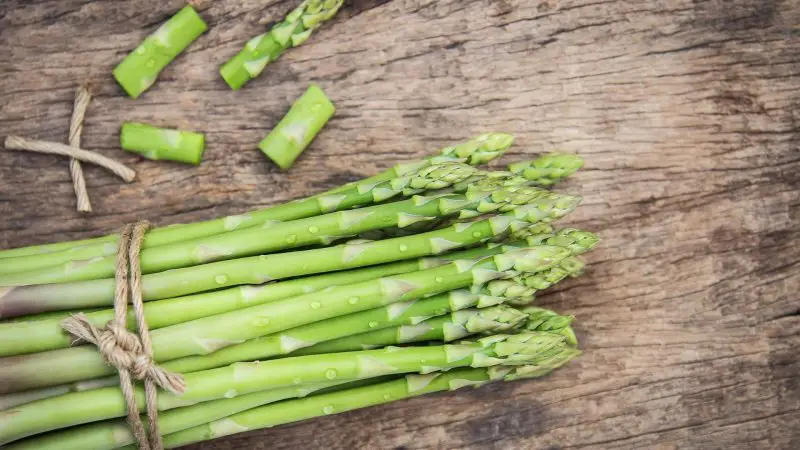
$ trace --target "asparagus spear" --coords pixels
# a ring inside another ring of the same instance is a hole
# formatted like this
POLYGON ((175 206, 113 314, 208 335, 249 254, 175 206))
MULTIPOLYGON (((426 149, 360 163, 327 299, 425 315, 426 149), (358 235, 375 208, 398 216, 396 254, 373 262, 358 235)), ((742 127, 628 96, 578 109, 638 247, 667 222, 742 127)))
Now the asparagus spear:
MULTIPOLYGON (((498 245, 493 243, 474 249, 449 253, 436 257, 429 257, 312 276, 255 286, 248 285, 187 296, 149 302, 144 305, 145 318, 151 330, 273 301, 310 293, 332 286, 345 285, 393 275, 417 271, 442 265, 456 260, 488 256, 519 247, 527 246, 526 242, 516 242, 512 245, 498 245)), ((55 316, 53 320, 42 320, 37 323, 0 323, 0 356, 6 356, 39 352, 70 347, 73 339, 61 328, 61 321, 70 315, 60 311, 40 314, 55 316)), ((102 309, 96 312, 85 311, 85 316, 98 328, 103 326, 114 317, 114 309, 102 309)), ((128 327, 135 327, 136 321, 133 311, 128 314, 128 327)))
POLYGON ((343 0, 304 0, 298 7, 287 15, 283 21, 272 27, 270 31, 251 39, 239 53, 221 67, 220 72, 224 80, 233 90, 237 90, 249 81, 259 75, 269 63, 277 60, 286 49, 300 45, 308 39, 313 31, 335 15, 343 4, 343 0))
MULTIPOLYGON (((225 347, 241 343, 248 339, 279 332, 310 323, 451 290, 485 283, 492 280, 512 276, 518 272, 534 272, 547 269, 570 254, 564 248, 551 246, 540 246, 515 250, 487 257, 479 261, 458 261, 430 269, 343 286, 338 286, 318 292, 247 308, 155 330, 150 333, 153 349, 153 356, 156 361, 166 361, 192 355, 205 355, 225 347)), ((47 352, 3 358, 0 368, 0 393, 14 392, 92 378, 112 373, 114 369, 106 365, 98 351, 89 345, 47 352)), ((279 341, 285 346, 300 347, 290 339, 279 341)))
POLYGON ((155 81, 161 70, 166 66, 207 29, 207 25, 192 7, 187 5, 149 36, 113 70, 113 75, 118 82, 131 97, 136 98, 149 88, 155 81))
POLYGON ((577 346, 578 342, 574 331, 570 325, 574 320, 574 316, 562 316, 553 311, 538 307, 533 306, 529 306, 521 309, 522 312, 528 315, 527 321, 523 324, 522 329, 529 331, 546 331, 560 334, 564 336, 568 345, 577 346))
MULTIPOLYGON (((180 224, 152 229, 148 233, 143 244, 144 248, 203 237, 239 229, 260 225, 267 221, 278 220, 294 220, 332 211, 323 207, 327 202, 318 203, 319 199, 357 187, 359 193, 367 193, 380 183, 409 175, 426 166, 441 162, 461 162, 472 165, 480 165, 504 154, 513 141, 513 136, 503 133, 487 133, 469 141, 442 149, 438 154, 423 160, 404 164, 400 164, 378 175, 358 182, 354 182, 312 197, 239 215, 189 224, 180 224)), ((100 244, 101 252, 67 259, 82 259, 110 254, 116 252, 116 246, 103 244, 115 244, 120 236, 113 234, 103 237, 26 247, 0 251, 0 258, 12 258, 81 249, 88 246, 100 244)))
MULTIPOLYGON (((202 239, 215 236, 224 239, 237 239, 229 233, 249 231, 259 232, 255 225, 260 224, 265 226, 276 221, 287 221, 313 217, 335 211, 346 211, 355 207, 382 202, 401 195, 411 195, 421 193, 429 189, 440 189, 470 176, 475 170, 453 161, 443 161, 432 165, 428 165, 389 180, 370 186, 357 186, 329 195, 317 196, 243 216, 231 216, 220 223, 208 222, 197 227, 209 230, 209 235, 195 238, 184 238, 172 243, 175 247, 167 247, 174 238, 173 233, 167 233, 172 228, 158 229, 144 237, 143 248, 161 247, 159 251, 166 254, 180 254, 179 250, 196 246, 194 258, 199 258, 210 253, 199 249, 229 244, 210 243, 202 239), (186 247, 177 246, 179 241, 185 243, 186 247), (226 230, 215 230, 221 226, 226 230)), ((110 277, 109 269, 116 247, 107 243, 89 245, 65 251, 13 258, 13 264, 0 265, 0 275, 20 273, 15 277, 20 284, 34 277, 53 276, 69 273, 75 278, 81 276, 85 279, 93 274, 95 278, 102 278, 101 272, 110 277)), ((298 242, 284 241, 284 245, 299 245, 298 242)), ((179 229, 191 228, 195 225, 181 225, 179 229)), ((327 237, 321 231, 316 237, 327 237)))
MULTIPOLYGON (((144 249, 140 256, 142 273, 151 273, 244 256, 270 253, 315 244, 327 244, 337 237, 353 235, 361 231, 391 226, 404 226, 423 217, 458 213, 462 208, 479 206, 483 208, 507 209, 505 199, 494 203, 489 193, 447 196, 431 200, 417 198, 353 210, 347 210, 286 222, 269 223, 262 227, 253 227, 193 240, 144 249)), ((16 274, 0 275, 0 285, 26 285, 90 280, 113 277, 116 267, 116 256, 111 255, 84 261, 71 261, 64 264, 16 274)), ((444 186, 465 178, 475 171, 472 167, 458 163, 449 163, 429 167, 420 171, 412 177, 394 180, 393 187, 376 188, 370 193, 371 201, 392 197, 404 191, 409 192, 423 190, 428 186, 444 186)), ((346 202, 333 208, 339 209, 351 203, 346 202)), ((528 196, 535 197, 540 193, 533 191, 528 196)))
MULTIPOLYGON (((160 413, 158 417, 159 429, 163 434, 175 432, 194 426, 200 425, 260 406, 292 398, 301 398, 311 393, 335 386, 353 384, 346 380, 337 380, 328 382, 278 388, 225 399, 209 401, 195 406, 174 409, 160 413)), ((93 423, 69 428, 60 432, 49 433, 12 443, 4 448, 20 450, 26 449, 35 450, 53 449, 58 450, 113 449, 124 445, 136 443, 127 421, 117 420, 93 423)))
MULTIPOLYGON (((158 399, 158 410, 166 410, 202 402, 293 385, 318 383, 340 379, 356 380, 388 375, 418 372, 427 373, 461 367, 485 367, 501 364, 522 364, 540 357, 542 353, 565 345, 563 335, 529 332, 512 335, 495 335, 475 341, 451 345, 396 348, 297 357, 250 363, 238 363, 225 367, 185 375, 186 390, 180 395, 162 392, 158 399)), ((91 391, 72 393, 36 401, 16 407, 11 414, 7 414, 0 432, 0 445, 35 434, 84 423, 124 416, 126 412, 123 398, 118 388, 104 388, 91 391)), ((137 402, 144 406, 143 390, 138 389, 137 402)))
MULTIPOLYGON (((543 376, 562 366, 580 353, 576 350, 566 346, 549 352, 534 364, 518 366, 514 365, 501 365, 487 368, 458 369, 446 372, 440 372, 424 375, 408 375, 398 380, 311 396, 303 399, 286 401, 272 405, 262 406, 199 426, 168 434, 164 438, 165 448, 175 448, 193 443, 217 438, 237 433, 275 426, 325 415, 333 414, 395 401, 431 393, 457 389, 469 386, 479 386, 491 380, 513 380, 543 376)), ((190 408, 202 408, 201 404, 190 408)), ((126 446, 124 450, 136 450, 126 446)))
POLYGON ((558 153, 549 153, 533 160, 520 162, 511 164, 508 167, 511 172, 522 176, 535 184, 543 186, 549 186, 574 173, 582 167, 584 163, 583 159, 579 156, 574 154, 558 153))
POLYGON ((261 151, 282 169, 287 170, 292 166, 297 157, 305 150, 335 112, 335 107, 322 90, 316 85, 312 84, 298 100, 294 102, 288 113, 284 117, 259 145, 261 151))
POLYGON ((122 149, 133 152, 152 160, 168 160, 198 165, 202 158, 205 148, 205 138, 203 134, 192 132, 160 128, 140 123, 124 122, 121 128, 120 140, 122 149))
POLYGON ((491 334, 510 331, 522 325, 528 315, 516 309, 502 305, 483 308, 472 308, 453 311, 447 315, 434 317, 416 324, 402 325, 348 336, 314 345, 294 352, 292 356, 297 356, 365 350, 415 342, 434 341, 450 342, 467 336, 485 332, 491 334))
MULTIPOLYGON (((541 190, 538 198, 526 204, 517 206, 505 214, 467 224, 459 223, 447 228, 412 236, 367 243, 352 243, 331 247, 271 255, 265 255, 218 262, 153 274, 143 275, 142 280, 144 300, 169 298, 244 284, 259 284, 273 280, 378 264, 436 254, 482 242, 488 239, 522 227, 524 223, 555 220, 572 211, 581 200, 576 197, 561 195, 541 190)), ((4 290, 0 289, 0 313, 4 318, 53 310, 111 305, 114 294, 114 279, 27 286, 10 286, 4 290)), ((417 200, 424 202, 424 197, 417 200)))

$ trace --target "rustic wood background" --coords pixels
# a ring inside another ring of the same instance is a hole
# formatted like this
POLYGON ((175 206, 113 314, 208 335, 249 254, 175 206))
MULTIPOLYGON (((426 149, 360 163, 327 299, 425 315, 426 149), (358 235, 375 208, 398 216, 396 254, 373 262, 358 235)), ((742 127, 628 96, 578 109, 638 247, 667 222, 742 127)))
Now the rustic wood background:
POLYGON ((298 0, 208 0, 200 7, 211 29, 163 72, 157 85, 137 101, 125 97, 110 75, 115 64, 183 4, 177 0, 4 0, 0 4, 0 138, 10 133, 65 142, 74 89, 81 81, 92 81, 96 96, 88 111, 84 147, 122 160, 139 172, 138 182, 127 185, 102 170, 84 165, 94 213, 86 217, 76 213, 66 159, 0 151, 0 248, 97 235, 144 217, 163 224, 210 218, 283 201, 338 185, 487 130, 507 130, 519 136, 513 158, 558 149, 581 153, 588 166, 560 189, 584 194, 586 203, 566 222, 598 232, 604 240, 583 277, 542 298, 543 305, 576 314, 585 356, 545 380, 493 386, 402 402, 198 445, 193 449, 420 449, 427 448, 546 449, 586 448, 733 449, 800 448, 800 52, 800 4, 795 0, 594 0, 438 0, 350 1, 336 19, 238 93, 229 91, 216 69, 267 23, 285 14, 298 0), (320 83, 338 105, 337 115, 291 171, 280 173, 254 147, 311 81, 320 83), (142 160, 118 149, 118 128, 125 119, 206 131, 209 149, 200 168, 142 160))

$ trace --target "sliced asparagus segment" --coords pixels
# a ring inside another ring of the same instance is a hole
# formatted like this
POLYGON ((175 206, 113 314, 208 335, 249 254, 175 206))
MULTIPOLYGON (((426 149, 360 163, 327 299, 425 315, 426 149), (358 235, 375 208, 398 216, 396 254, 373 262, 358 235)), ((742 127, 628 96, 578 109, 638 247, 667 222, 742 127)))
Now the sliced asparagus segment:
POLYGON ((296 159, 310 144, 335 112, 335 107, 318 85, 311 85, 303 95, 298 100, 294 102, 289 111, 276 126, 259 145, 259 149, 282 169, 286 170, 290 168, 296 159))
POLYGON ((335 16, 338 11, 343 4, 343 0, 304 0, 298 7, 287 15, 283 21, 273 26, 270 31, 251 39, 239 53, 221 67, 220 73, 225 81, 233 90, 237 90, 249 81, 259 75, 269 63, 276 61, 286 49, 300 45, 308 39, 314 30, 335 16))
POLYGON ((200 133, 161 128, 140 123, 124 122, 121 128, 120 140, 122 149, 136 153, 146 158, 154 160, 170 160, 195 165, 199 164, 205 150, 205 136, 200 133))
POLYGON ((149 36, 113 70, 113 75, 129 96, 136 98, 152 86, 161 70, 166 66, 207 29, 207 25, 192 7, 187 5, 149 36))

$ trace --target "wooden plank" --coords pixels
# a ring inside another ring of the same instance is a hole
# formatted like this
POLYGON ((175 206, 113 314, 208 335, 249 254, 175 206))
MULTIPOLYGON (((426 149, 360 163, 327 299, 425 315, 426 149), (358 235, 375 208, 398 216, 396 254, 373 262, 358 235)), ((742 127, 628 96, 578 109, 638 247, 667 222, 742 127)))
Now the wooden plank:
POLYGON ((87 217, 75 212, 67 160, 38 155, 0 152, 0 248, 95 235, 144 217, 162 225, 240 212, 325 189, 487 130, 508 130, 519 137, 511 159, 559 148, 586 156, 587 168, 560 189, 584 194, 586 203, 566 222, 599 232, 604 240, 583 277, 540 299, 543 305, 575 313, 585 355, 576 363, 544 380, 501 385, 417 399, 201 444, 194 449, 391 448, 559 449, 800 448, 800 309, 800 32, 800 5, 790 0, 735 0, 634 2, 618 0, 408 0, 351 2, 336 20, 239 92, 230 92, 216 73, 217 66, 237 51, 245 40, 290 9, 295 1, 217 0, 201 11, 211 29, 164 71, 157 85, 137 101, 125 98, 109 74, 114 65, 147 34, 183 4, 178 1, 133 0, 118 2, 10 0, 0 4, 0 134, 66 141, 73 89, 89 79, 97 91, 84 130, 84 147, 122 160, 139 171, 139 182, 126 186, 100 169, 85 167, 95 213, 87 217), (311 80, 320 83, 340 108, 335 118, 291 171, 282 174, 254 148, 311 80), (126 119, 205 131, 209 150, 199 169, 141 160, 118 149, 118 127, 126 119))

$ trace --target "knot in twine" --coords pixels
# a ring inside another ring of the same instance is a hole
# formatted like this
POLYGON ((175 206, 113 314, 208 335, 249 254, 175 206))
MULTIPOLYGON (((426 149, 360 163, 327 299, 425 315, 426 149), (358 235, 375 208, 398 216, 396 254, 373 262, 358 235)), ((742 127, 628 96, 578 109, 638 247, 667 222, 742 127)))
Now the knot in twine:
POLYGON ((157 416, 157 386, 178 395, 184 392, 185 384, 181 376, 158 367, 152 359, 152 345, 147 324, 145 320, 141 287, 140 249, 145 234, 150 225, 147 221, 124 227, 118 245, 115 277, 116 283, 114 306, 115 316, 102 330, 95 327, 83 313, 74 315, 62 322, 62 327, 79 340, 96 345, 106 362, 118 369, 121 389, 127 406, 127 415, 134 437, 142 450, 163 450, 163 442, 159 432, 157 416), (141 420, 135 394, 134 379, 144 380, 145 402, 148 418, 149 437, 141 420), (129 296, 134 309, 139 335, 127 330, 127 311, 129 296))

